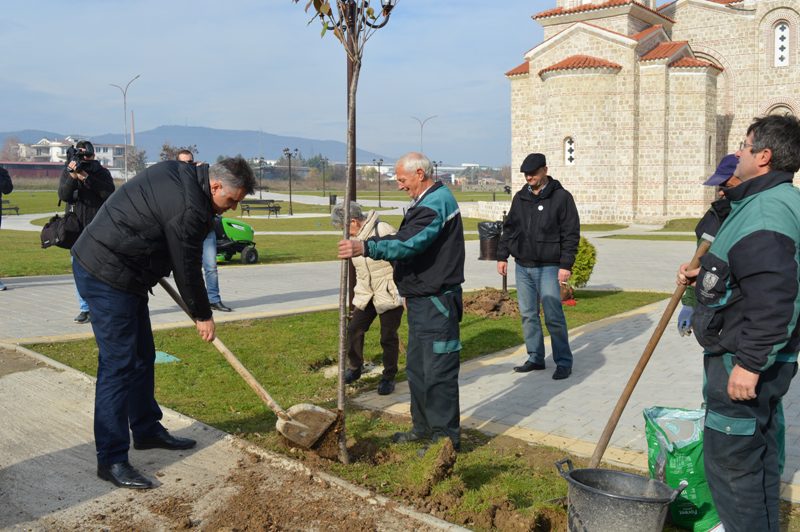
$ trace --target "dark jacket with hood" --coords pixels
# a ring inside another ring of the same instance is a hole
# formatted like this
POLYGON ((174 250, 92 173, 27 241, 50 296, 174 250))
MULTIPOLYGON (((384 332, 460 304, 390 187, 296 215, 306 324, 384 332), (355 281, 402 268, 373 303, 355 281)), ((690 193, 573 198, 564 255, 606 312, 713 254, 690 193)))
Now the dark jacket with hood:
POLYGON ((364 256, 372 259, 392 261, 394 268, 394 279, 401 297, 435 296, 459 287, 464 281, 464 269, 465 255, 463 227, 459 206, 450 190, 439 181, 424 192, 421 196, 406 212, 398 232, 393 235, 369 238, 364 244, 364 256))
POLYGON ((144 296, 159 280, 173 272, 176 284, 193 317, 200 320, 206 320, 212 317, 202 273, 202 248, 204 240, 212 228, 213 209, 209 185, 208 165, 197 166, 175 161, 166 161, 144 170, 121 187, 102 205, 93 221, 84 231, 72 249, 72 254, 88 272, 99 280, 119 290, 144 296))
POLYGON ((731 203, 731 212, 725 219, 709 250, 701 259, 701 269, 696 281, 695 291, 698 303, 692 318, 692 327, 698 341, 704 348, 707 355, 733 354, 737 363, 752 372, 760 373, 776 362, 791 362, 796 360, 800 344, 800 278, 800 191, 792 185, 792 173, 774 171, 746 181, 725 192, 731 203))
POLYGON ((509 256, 513 256, 518 264, 525 267, 533 267, 557 265, 562 269, 571 270, 575 260, 580 238, 580 224, 578 212, 572 195, 562 187, 559 181, 548 176, 548 184, 536 196, 531 192, 528 184, 524 185, 515 195, 504 224, 497 251, 497 261, 507 261, 509 256))
POLYGON ((90 224, 100 207, 111 195, 116 189, 110 172, 96 160, 86 161, 86 166, 83 170, 88 174, 84 181, 72 178, 66 166, 62 172, 59 185, 58 194, 60 201, 67 203, 66 211, 73 210, 84 228, 90 224))

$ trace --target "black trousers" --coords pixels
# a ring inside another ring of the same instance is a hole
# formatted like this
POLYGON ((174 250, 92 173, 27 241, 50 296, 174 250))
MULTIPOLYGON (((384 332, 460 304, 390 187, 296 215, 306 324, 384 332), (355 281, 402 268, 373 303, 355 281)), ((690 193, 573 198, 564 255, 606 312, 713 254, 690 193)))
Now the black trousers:
POLYGON ((460 322, 463 310, 460 287, 447 293, 436 296, 407 298, 409 333, 406 367, 410 392, 413 431, 424 436, 448 436, 457 449, 460 445, 460 414, 458 380, 460 365, 460 322))
POLYGON ((778 531, 779 518, 779 495, 785 432, 781 399, 786 393, 797 370, 797 362, 777 362, 761 374, 756 390, 757 398, 746 401, 732 401, 727 394, 727 383, 732 366, 733 355, 728 354, 720 356, 705 356, 706 383, 704 391, 707 403, 704 437, 704 461, 706 475, 714 502, 726 532, 778 531))
POLYGON ((383 350, 383 379, 393 380, 398 371, 399 343, 398 331, 403 313, 403 306, 386 311, 382 314, 378 314, 372 301, 362 310, 355 308, 348 325, 348 368, 355 370, 361 368, 364 362, 364 337, 377 316, 380 320, 381 330, 380 344, 383 350))

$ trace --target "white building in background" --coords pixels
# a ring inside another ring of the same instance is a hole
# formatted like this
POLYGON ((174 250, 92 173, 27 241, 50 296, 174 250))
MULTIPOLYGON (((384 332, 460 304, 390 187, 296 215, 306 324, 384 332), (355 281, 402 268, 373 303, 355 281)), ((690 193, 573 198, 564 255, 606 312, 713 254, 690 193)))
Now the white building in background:
MULTIPOLYGON (((33 144, 19 144, 19 156, 23 161, 38 162, 47 162, 66 163, 67 149, 83 138, 68 136, 63 139, 55 140, 44 138, 33 144)), ((125 146, 121 144, 100 144, 92 142, 95 149, 95 157, 102 165, 112 171, 112 175, 118 177, 124 165, 124 158, 125 146)), ((136 148, 130 147, 131 151, 136 148)))

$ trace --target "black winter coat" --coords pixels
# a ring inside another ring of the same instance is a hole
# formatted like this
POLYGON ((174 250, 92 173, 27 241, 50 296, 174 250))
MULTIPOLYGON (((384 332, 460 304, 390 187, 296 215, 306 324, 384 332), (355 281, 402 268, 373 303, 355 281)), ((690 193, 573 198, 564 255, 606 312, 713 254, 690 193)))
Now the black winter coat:
MULTIPOLYGON (((2 199, 2 195, 11 193, 13 190, 13 184, 10 175, 6 169, 0 166, 0 199, 2 199)), ((2 203, 0 200, 0 223, 2 219, 2 203)))
POLYGON ((531 193, 527 184, 515 194, 508 214, 504 224, 497 251, 497 261, 507 261, 510 254, 521 266, 530 267, 550 265, 557 265, 562 269, 571 270, 575 260, 580 238, 580 224, 578 212, 572 195, 561 186, 560 182, 548 176, 549 182, 537 196, 531 193))
POLYGON ((122 186, 102 205, 93 221, 84 231, 72 249, 72 254, 88 272, 98 279, 119 290, 145 296, 148 290, 172 271, 178 289, 194 318, 204 321, 212 317, 202 271, 202 244, 212 227, 213 209, 210 192, 207 165, 197 166, 175 161, 165 161, 144 170, 122 186))
POLYGON ((86 167, 87 178, 83 181, 72 178, 70 173, 65 166, 60 179, 58 194, 60 201, 67 203, 66 211, 73 210, 84 228, 90 224, 100 207, 111 195, 116 189, 110 172, 97 161, 92 159, 86 167))

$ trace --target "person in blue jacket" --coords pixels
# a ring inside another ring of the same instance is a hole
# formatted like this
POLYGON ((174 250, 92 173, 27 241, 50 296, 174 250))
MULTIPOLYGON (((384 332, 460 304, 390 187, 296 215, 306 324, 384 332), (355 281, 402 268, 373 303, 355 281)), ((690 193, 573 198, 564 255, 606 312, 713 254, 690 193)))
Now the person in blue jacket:
POLYGON ((693 333, 704 350, 706 412, 703 449, 706 476, 716 508, 726 532, 779 530, 779 498, 783 443, 785 439, 782 401, 797 370, 797 357, 800 346, 800 192, 792 183, 794 174, 800 169, 800 121, 794 116, 769 115, 754 120, 736 154, 739 160, 734 173, 743 183, 726 191, 731 207, 699 269, 689 270, 686 263, 679 269, 678 284, 688 284, 694 280, 697 305, 692 320, 693 333))
POLYGON ((464 280, 464 264, 465 256, 463 226, 458 204, 449 189, 440 182, 433 182, 433 165, 425 155, 411 151, 396 162, 398 188, 407 192, 412 201, 396 234, 371 237, 365 240, 352 239, 339 241, 338 258, 345 259, 360 256, 393 262, 395 283, 406 304, 409 332, 406 355, 406 369, 411 398, 412 429, 408 432, 399 432, 393 435, 394 443, 449 438, 456 449, 460 449, 460 414, 458 380, 460 365, 460 323, 463 311, 461 284, 464 280))

